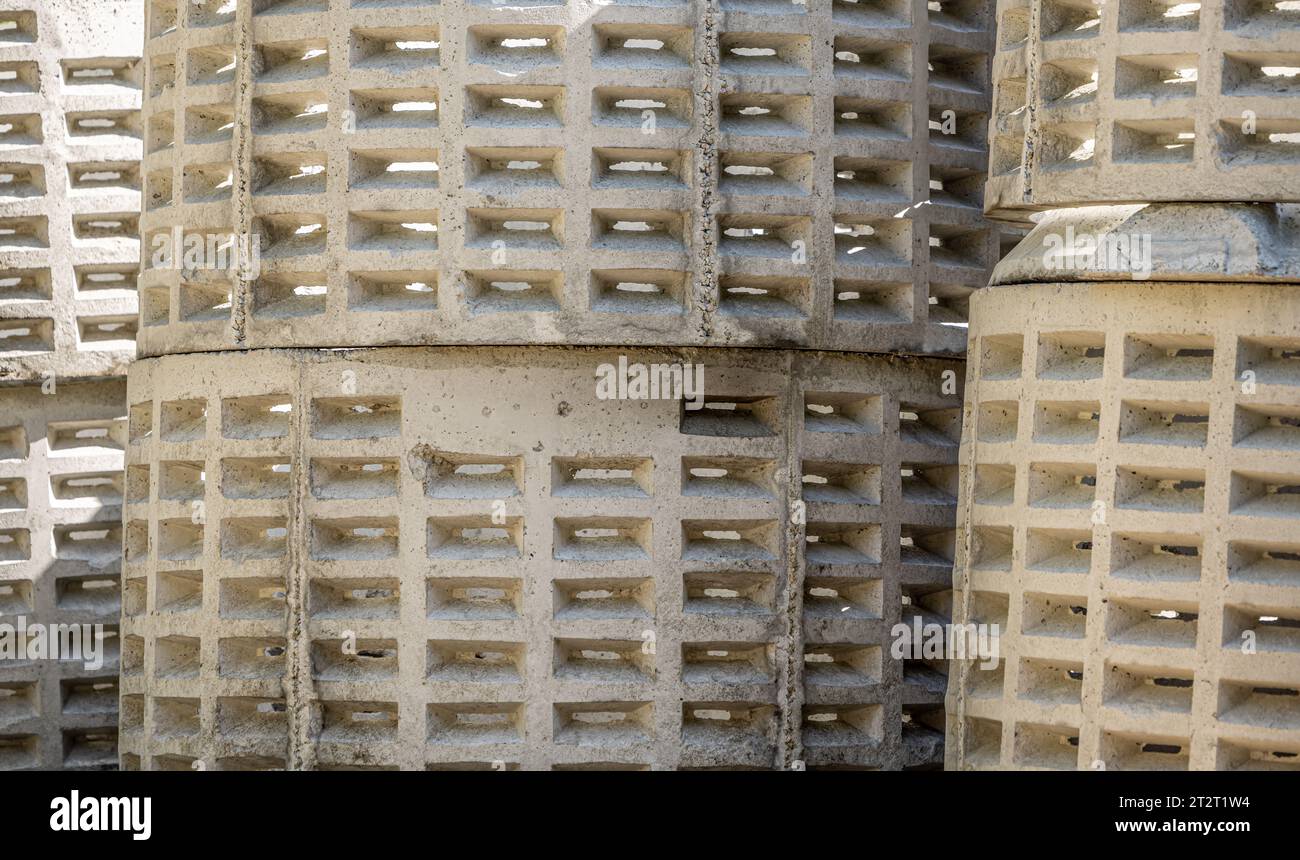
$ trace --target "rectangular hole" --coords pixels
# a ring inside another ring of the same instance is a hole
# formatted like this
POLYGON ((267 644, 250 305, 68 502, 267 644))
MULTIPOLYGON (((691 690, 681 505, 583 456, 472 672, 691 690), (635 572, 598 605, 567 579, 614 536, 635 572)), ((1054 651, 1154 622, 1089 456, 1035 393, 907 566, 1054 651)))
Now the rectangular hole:
POLYGON ((1255 472, 1240 472, 1234 470, 1231 474, 1229 498, 1229 512, 1241 516, 1283 517, 1290 518, 1300 517, 1300 475, 1290 474, 1255 472))
MULTIPOLYGON (((1086 598, 1052 594, 1027 593, 1024 597, 1022 629, 1026 635, 1082 640, 1085 636, 1088 609, 1086 598)), ((1111 600, 1111 612, 1114 612, 1115 601, 1111 600)))
POLYGON ((70 456, 93 455, 109 451, 125 449, 126 421, 119 419, 112 420, 50 422, 47 428, 47 442, 52 456, 70 456))
POLYGON ((592 250, 635 252, 639 254, 672 253, 684 256, 686 251, 684 239, 685 219, 683 213, 663 210, 616 209, 592 209, 592 250))
POLYGON ((811 193, 813 158, 811 153, 782 153, 762 152, 754 153, 723 151, 719 159, 721 174, 718 187, 722 194, 740 196, 807 196, 811 193))
POLYGON ((523 522, 520 517, 506 517, 503 522, 496 522, 493 516, 464 516, 460 517, 432 517, 427 520, 427 558, 453 561, 494 560, 516 558, 522 556, 523 522))
MULTIPOLYGON (((480 84, 466 87, 465 122, 466 127, 519 128, 562 128, 565 111, 565 88, 558 86, 527 86, 480 84)), ((642 120, 638 114, 637 124, 642 120)))
POLYGON ((289 497, 292 468, 288 458, 283 457, 237 458, 230 457, 221 459, 221 476, 220 483, 222 495, 229 499, 280 499, 289 497))
POLYGON ((397 621, 400 611, 400 585, 398 579, 382 578, 313 578, 309 584, 309 616, 314 619, 347 620, 382 620, 397 621))
POLYGON ((458 703, 454 704, 430 704, 427 709, 428 743, 436 745, 471 746, 522 743, 524 738, 524 709, 521 703, 458 703))
POLYGON ((836 264, 850 266, 879 267, 892 266, 902 268, 909 268, 912 257, 912 225, 908 219, 891 219, 887 221, 867 221, 841 220, 844 216, 837 216, 833 225, 836 264))
MULTIPOLYGON (((430 189, 438 187, 440 173, 439 154, 436 149, 376 149, 372 150, 352 150, 350 164, 349 187, 354 189, 377 190, 430 189)), ((436 225, 436 212, 424 212, 425 219, 436 225)), ((423 219, 412 217, 406 221, 419 221, 423 219)), ((380 217, 380 213, 372 213, 370 217, 380 217)), ((422 213, 408 213, 415 216, 422 213)))
POLYGON ((684 612, 724 616, 760 616, 772 614, 775 607, 776 582, 770 574, 736 571, 704 572, 687 572, 683 579, 684 599, 684 612))
POLYGON ((1225 95, 1242 96, 1294 96, 1300 92, 1300 53, 1245 53, 1226 51, 1223 58, 1222 77, 1222 91, 1225 95))
POLYGON ((882 432, 883 420, 883 397, 844 392, 804 392, 804 429, 809 432, 830 433, 844 433, 878 435, 882 432))
POLYGON ((1151 648, 1170 648, 1191 649, 1195 647, 1198 627, 1198 610, 1194 604, 1156 599, 1120 600, 1111 597, 1106 615, 1106 638, 1116 644, 1141 646, 1151 648))
POLYGON ((1270 543, 1247 541, 1231 541, 1228 548, 1228 576, 1231 581, 1287 587, 1300 587, 1300 544, 1270 543))
POLYGON ((556 517, 553 558, 564 561, 587 562, 607 562, 649 560, 651 551, 652 530, 650 520, 641 518, 602 517, 570 518, 556 517))
POLYGON ((1028 504, 1032 507, 1067 509, 1091 509, 1096 497, 1096 465, 1089 464, 1030 463, 1028 479, 1028 504))
POLYGON ((217 673, 219 677, 249 680, 278 680, 284 673, 286 661, 285 639, 279 638, 259 638, 227 637, 218 640, 217 673))
POLYGON ((285 616, 287 587, 281 579, 258 577, 223 578, 219 584, 219 616, 226 619, 247 620, 276 620, 285 616))
POLYGON ((287 548, 285 519, 280 517, 244 517, 224 519, 221 524, 221 556, 226 559, 247 562, 280 558, 284 556, 287 548))
POLYGON ((591 684, 641 684, 652 680, 654 676, 654 655, 645 655, 642 640, 603 640, 558 638, 554 640, 553 657, 553 676, 560 681, 573 681, 591 684))
POLYGON ((1040 443, 1069 445, 1074 444, 1091 444, 1097 440, 1100 420, 1100 405, 1094 401, 1039 401, 1034 404, 1033 440, 1040 443))
POLYGON ((653 71, 690 68, 692 60, 693 31, 689 27, 654 24, 598 24, 593 25, 594 44, 591 63, 593 68, 653 71))
POLYGON ((357 130, 434 128, 438 126, 440 102, 437 88, 427 87, 423 88, 394 88, 354 90, 350 92, 350 106, 357 130))
POLYGON ((529 251, 534 250, 560 250, 563 246, 563 211, 555 209, 468 208, 466 212, 465 242, 467 247, 474 248, 529 251))
POLYGON ((522 684, 524 676, 526 647, 524 643, 476 640, 428 641, 426 678, 433 683, 522 684))
POLYGON ((683 496, 699 496, 728 498, 775 499, 775 480, 776 463, 771 460, 751 458, 723 457, 683 457, 681 463, 681 492, 683 496))
POLYGON ((289 395, 265 395, 222 399, 222 434, 224 438, 246 440, 288 436, 292 406, 289 395))
POLYGON ((881 564, 882 542, 881 526, 873 524, 817 522, 806 524, 803 553, 808 571, 812 573, 823 568, 864 566, 881 564))
POLYGON ((687 187, 687 176, 690 160, 686 151, 658 149, 621 148, 594 147, 593 152, 592 186, 597 189, 618 188, 633 190, 681 190, 687 187))
POLYGON ((259 84, 279 83, 304 80, 329 75, 328 40, 321 38, 279 42, 263 42, 255 44, 252 56, 252 62, 255 70, 254 79, 259 84))
POLYGON ((429 620, 454 620, 481 621, 518 619, 522 610, 522 586, 520 580, 507 578, 458 577, 432 578, 427 581, 426 603, 429 620))
POLYGON ((803 613, 810 620, 876 621, 884 614, 884 583, 877 579, 866 579, 854 577, 807 577, 803 583, 803 613))
POLYGON ((505 191, 520 192, 532 189, 546 188, 557 189, 562 185, 562 157, 560 148, 546 147, 466 147, 466 186, 487 191, 505 191))
POLYGON ((318 91, 253 97, 252 126, 255 134, 271 135, 276 134, 308 134, 325 131, 328 120, 328 98, 326 93, 318 91))
POLYGON ((774 646, 769 644, 744 642, 690 642, 682 644, 682 681, 687 684, 764 685, 775 681, 774 646))
POLYGON ((170 613, 195 611, 201 609, 203 600, 203 571, 160 571, 157 576, 154 600, 156 611, 170 613))
POLYGON ((748 318, 794 319, 799 320, 807 319, 811 312, 812 295, 810 279, 801 277, 726 274, 719 277, 719 312, 725 315, 748 318))
POLYGON ((939 463, 925 463, 903 462, 900 466, 901 492, 902 500, 909 504, 955 506, 958 499, 958 471, 957 466, 939 463))
POLYGON ((802 34, 788 34, 765 32, 723 32, 718 39, 721 71, 729 75, 788 76, 805 76, 809 74, 812 64, 812 37, 802 34))
POLYGON ((1199 513, 1203 511, 1205 494, 1205 474, 1202 470, 1118 466, 1116 477, 1116 505, 1122 508, 1179 513, 1199 513))
POLYGON ((554 583, 554 616, 557 621, 595 621, 620 619, 643 620, 653 618, 655 605, 653 581, 648 578, 609 579, 605 578, 584 578, 580 579, 557 579, 554 583))
POLYGON ((438 213, 432 210, 391 211, 350 212, 348 226, 348 247, 356 251, 385 251, 389 253, 436 252, 438 245, 438 213))
POLYGON ((564 31, 561 27, 533 25, 475 25, 469 27, 468 54, 470 63, 488 65, 507 72, 522 73, 561 65, 564 48, 564 31))
POLYGON ((724 563, 773 561, 781 538, 775 521, 761 520, 683 520, 681 524, 682 534, 682 560, 694 562, 715 562, 724 563))
POLYGON ((836 36, 832 44, 833 60, 833 71, 834 75, 872 80, 906 82, 911 78, 911 47, 908 43, 849 36, 836 36))
POLYGON ((338 681, 372 683, 396 679, 399 666, 398 642, 393 639, 356 638, 355 642, 338 639, 314 639, 311 643, 312 678, 319 681, 338 681))
POLYGON ((439 64, 440 35, 436 26, 408 26, 387 28, 354 28, 351 32, 351 67, 362 69, 380 69, 391 74, 401 74, 421 69, 436 68, 439 64))
POLYGON ((912 167, 909 161, 836 156, 833 163, 834 193, 838 198, 874 203, 907 203, 912 198, 912 167))
POLYGON ((684 308, 686 272, 658 269, 593 269, 591 273, 589 307, 595 312, 643 315, 681 314, 684 308))
POLYGON ((319 439, 357 439, 395 436, 399 434, 401 426, 401 399, 394 396, 368 396, 370 397, 314 398, 311 405, 312 437, 319 439))
POLYGON ((580 498, 649 498, 652 494, 653 462, 650 458, 632 457, 557 457, 552 459, 551 484, 553 496, 580 498))
POLYGON ((720 96, 721 130, 729 134, 761 136, 808 136, 812 126, 812 98, 804 96, 758 93, 728 93, 720 96))
POLYGON ((383 312, 431 312, 437 310, 437 293, 438 277, 436 272, 431 270, 400 270, 402 271, 351 272, 349 283, 349 308, 360 311, 383 312))
POLYGON ((1180 403, 1149 401, 1125 401, 1121 403, 1119 431, 1120 441, 1125 443, 1166 445, 1184 447, 1205 447, 1208 437, 1210 407, 1208 403, 1180 403))
POLYGON ((836 96, 833 101, 834 122, 833 127, 835 136, 856 137, 902 141, 911 138, 911 106, 904 102, 882 101, 836 96))
POLYGON ((315 560, 342 561, 376 561, 396 558, 399 547, 399 532, 397 519, 393 517, 353 517, 336 519, 317 518, 312 520, 311 526, 312 534, 311 557, 315 560))
POLYGON ((961 410, 957 408, 935 408, 902 401, 899 405, 899 432, 904 443, 943 448, 955 448, 960 440, 961 430, 961 410))
POLYGON ((687 90, 671 88, 597 86, 593 88, 591 117, 593 125, 673 130, 689 128, 692 111, 692 97, 687 90))
MULTIPOLYGON (((1021 658, 1019 673, 1019 695, 1022 699, 1042 705, 1072 705, 1077 706, 1081 704, 1084 673, 1084 663, 1074 661, 1045 658, 1021 658)), ((998 689, 999 697, 1002 691, 998 689)))
POLYGON ((465 272, 465 291, 471 314, 518 312, 547 313, 559 312, 563 290, 563 273, 558 271, 526 270, 482 270, 465 272))
POLYGON ((322 153, 309 152, 262 156, 254 159, 251 182, 253 195, 321 194, 326 190, 326 176, 327 156, 322 153))
POLYGON ((751 438, 772 436, 777 418, 775 399, 770 397, 730 397, 714 395, 705 395, 703 407, 696 409, 687 409, 683 402, 679 432, 686 435, 740 438, 751 438))

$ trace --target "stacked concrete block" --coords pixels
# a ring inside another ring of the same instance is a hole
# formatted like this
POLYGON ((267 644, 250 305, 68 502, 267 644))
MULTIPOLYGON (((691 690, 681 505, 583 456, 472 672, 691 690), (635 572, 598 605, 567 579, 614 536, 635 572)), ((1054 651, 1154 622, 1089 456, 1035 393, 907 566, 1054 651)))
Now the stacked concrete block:
POLYGON ((1163 0, 997 0, 998 35, 993 67, 994 86, 987 209, 1009 219, 1045 209, 1128 202, 1300 201, 1300 36, 1295 11, 1285 3, 1227 0, 1221 3, 1179 3, 1163 0))
POLYGON ((613 769, 936 766, 941 760, 943 675, 933 667, 889 657, 891 627, 942 606, 952 567, 955 458, 960 399, 941 392, 952 361, 771 351, 637 351, 640 361, 703 367, 706 396, 698 411, 673 400, 601 400, 592 383, 592 368, 619 361, 619 350, 478 348, 174 356, 136 363, 131 375, 122 690, 124 766, 159 768, 613 769))
POLYGON ((1019 219, 1035 211, 1037 224, 973 300, 962 450, 953 619, 962 624, 999 626, 1001 659, 994 665, 954 665, 949 691, 947 765, 952 768, 1137 769, 1295 769, 1300 766, 1300 507, 1300 374, 1300 246, 1295 201, 1300 194, 1297 22, 1284 3, 1043 2, 1000 4, 987 212, 1019 219))
POLYGON ((121 764, 142 769, 938 768, 942 761, 946 660, 891 652, 897 623, 946 621, 953 561, 956 463, 966 305, 1000 254, 1000 231, 981 219, 992 24, 987 3, 811 4, 718 0, 636 4, 155 0, 147 19, 140 359, 130 369, 121 764), (667 397, 602 399, 597 368, 688 363, 703 368, 703 409, 667 397), (204 266, 154 253, 190 244, 215 249, 204 266))
POLYGON ((932 14, 919 1, 858 8, 855 3, 688 2, 595 6, 573 3, 182 3, 152 2, 148 29, 141 355, 260 347, 510 343, 782 346, 960 354, 967 299, 997 260, 998 233, 981 218, 991 25, 985 3, 955 2, 932 14), (188 239, 256 235, 257 277, 153 263, 150 250, 179 231, 188 239))
POLYGON ((11 643, 20 628, 37 640, 50 625, 103 625, 99 661, 9 653, 0 663, 0 769, 116 768, 118 615, 123 451, 125 444, 125 366, 134 348, 141 140, 140 2, 62 2, 55 4, 8 0, 0 5, 0 617, 11 643))

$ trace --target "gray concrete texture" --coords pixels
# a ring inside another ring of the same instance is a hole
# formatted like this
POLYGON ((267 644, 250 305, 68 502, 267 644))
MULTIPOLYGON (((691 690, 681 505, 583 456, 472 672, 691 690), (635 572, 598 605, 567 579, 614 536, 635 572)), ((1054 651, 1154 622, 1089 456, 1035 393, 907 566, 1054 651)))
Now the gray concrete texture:
POLYGON ((946 663, 891 657, 890 629, 901 620, 946 621, 952 570, 961 362, 772 350, 626 350, 629 362, 702 363, 706 405, 696 412, 675 400, 600 399, 594 381, 599 364, 619 362, 619 350, 455 347, 348 351, 268 350, 141 359, 130 369, 125 533, 121 755, 129 769, 457 769, 936 768, 941 764, 946 663))
POLYGON ((137 317, 136 282, 139 256, 140 164, 143 142, 141 119, 143 0, 60 0, 56 2, 0 0, 0 385, 55 377, 61 380, 121 375, 133 353, 137 317))
POLYGON ((963 435, 953 616, 958 623, 1000 624, 1002 659, 994 670, 955 661, 948 696, 947 768, 956 769, 1300 769, 1300 395, 1300 285, 1149 283, 1040 283, 982 289, 973 304, 963 435))
POLYGON ((117 769, 118 677, 123 452, 126 444, 126 380, 120 379, 60 384, 48 394, 39 386, 0 386, 0 615, 10 646, 19 624, 31 631, 35 625, 103 625, 102 664, 97 668, 78 660, 0 658, 0 770, 45 769, 117 769))
POLYGON ((1209 3, 1180 3, 1173 0, 998 0, 990 161, 984 208, 994 217, 1018 220, 1038 210, 1094 204, 1167 201, 1300 202, 1300 18, 1289 3, 1237 0, 1209 3))
POLYGON ((982 219, 993 24, 987 2, 804 3, 775 0, 684 0, 643 5, 576 2, 186 2, 153 0, 147 14, 141 355, 263 347, 480 344, 638 344, 787 347, 937 354, 962 353, 967 296, 985 283, 999 252, 998 229, 982 219), (260 276, 247 282, 224 269, 152 265, 154 242, 170 243, 175 231, 194 238, 256 236, 260 276))

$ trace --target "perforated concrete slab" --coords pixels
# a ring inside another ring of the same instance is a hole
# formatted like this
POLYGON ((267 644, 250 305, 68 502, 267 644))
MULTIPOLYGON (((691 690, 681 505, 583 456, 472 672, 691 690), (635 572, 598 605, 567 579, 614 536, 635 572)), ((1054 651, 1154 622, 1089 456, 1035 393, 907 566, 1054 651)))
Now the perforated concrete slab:
POLYGON ((527 352, 464 348, 319 353, 282 351, 146 359, 132 364, 125 528, 122 762, 129 769, 467 769, 937 767, 942 759, 944 662, 892 658, 889 646, 894 623, 948 611, 960 394, 953 361, 724 350, 628 351, 628 363, 703 363, 704 409, 687 411, 679 400, 600 399, 595 384, 599 365, 619 366, 619 352, 538 347, 527 352))
POLYGON ((1173 0, 998 0, 990 168, 985 207, 992 216, 1018 219, 1035 210, 1092 204, 1155 201, 1300 201, 1300 16, 1288 3, 1238 0, 1210 3, 1180 3, 1173 0))
POLYGON ((44 379, 51 374, 63 380, 121 374, 133 353, 137 319, 136 280, 139 262, 140 159, 142 154, 141 67, 143 0, 0 1, 0 384, 44 379))
POLYGON ((0 659, 0 770, 43 769, 117 769, 117 679, 123 449, 126 441, 125 379, 58 385, 54 393, 43 393, 39 386, 0 387, 0 625, 4 625, 5 659, 0 659), (38 649, 51 625, 104 625, 100 661, 86 649, 83 660, 47 658, 38 649), (20 629, 31 635, 31 649, 18 654, 14 646, 20 629))
POLYGON ((1002 659, 994 670, 954 664, 949 695, 947 767, 1039 769, 1296 769, 1300 764, 1300 371, 1300 286, 1235 284, 1110 283, 1007 286, 982 291, 974 303, 961 461, 962 481, 953 615, 961 623, 1000 625, 1002 659))
POLYGON ((961 353, 967 296, 984 284, 998 251, 996 228, 981 220, 992 23, 984 3, 696 1, 645 4, 443 2, 152 2, 148 11, 142 355, 281 346, 543 343, 785 346, 884 352, 961 353), (230 239, 233 252, 258 249, 255 278, 234 277, 214 238, 209 261, 154 260, 153 251, 209 237, 230 239))

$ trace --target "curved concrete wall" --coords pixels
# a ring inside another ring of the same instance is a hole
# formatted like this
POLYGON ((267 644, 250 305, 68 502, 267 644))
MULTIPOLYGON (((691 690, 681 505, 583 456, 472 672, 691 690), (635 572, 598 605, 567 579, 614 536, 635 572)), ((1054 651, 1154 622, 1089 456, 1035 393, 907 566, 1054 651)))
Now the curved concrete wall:
POLYGON ((1300 36, 1295 13, 1283 4, 1236 0, 1213 3, 1133 2, 1074 0, 997 0, 998 40, 993 65, 993 116, 990 128, 991 150, 985 208, 991 215, 1016 220, 1043 209, 1125 202, 1300 201, 1300 36))
POLYGON ((944 661, 891 657, 891 628, 900 622, 946 620, 953 551, 960 363, 950 361, 743 350, 625 351, 628 362, 703 364, 705 408, 688 411, 680 400, 602 400, 594 381, 598 366, 619 363, 619 350, 460 348, 338 352, 270 351, 145 359, 131 366, 127 474, 121 742, 123 767, 144 769, 777 768, 936 768, 942 763, 944 661))
POLYGON ((121 374, 134 350, 140 197, 142 1, 138 0, 67 0, 57 3, 5 2, 0 9, 0 169, 0 385, 56 377, 63 380, 121 374))
POLYGON ((259 347, 451 344, 641 344, 806 347, 858 351, 960 354, 968 295, 985 284, 998 252, 997 230, 981 219, 992 23, 982 2, 946 2, 935 12, 918 0, 874 4, 696 0, 647 4, 511 3, 182 2, 150 2, 146 68, 141 354, 259 347), (191 237, 250 237, 261 255, 256 278, 153 258, 154 250, 191 237))
POLYGON ((1002 660, 993 668, 954 663, 950 690, 947 763, 950 768, 1295 769, 1300 753, 1300 528, 1300 285, 1113 283, 1041 283, 984 289, 974 301, 961 459, 962 479, 953 617, 959 622, 1000 626, 1002 660))

